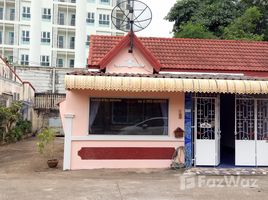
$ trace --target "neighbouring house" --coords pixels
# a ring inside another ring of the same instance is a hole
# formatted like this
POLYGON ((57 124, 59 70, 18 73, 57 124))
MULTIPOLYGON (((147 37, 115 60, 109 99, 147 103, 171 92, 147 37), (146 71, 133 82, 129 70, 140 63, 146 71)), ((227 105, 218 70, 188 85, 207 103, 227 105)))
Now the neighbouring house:
POLYGON ((32 107, 34 99, 35 90, 33 86, 32 86, 30 82, 24 81, 16 74, 12 67, 5 59, 0 56, 0 101, 1 105, 6 106, 7 106, 11 105, 12 101, 21 101, 23 102, 23 106, 22 110, 24 119, 31 120, 32 118, 32 107))
POLYGON ((60 103, 60 110, 65 133, 64 156, 64 169, 123 168, 168 168, 172 162, 173 155, 177 148, 184 147, 184 154, 179 156, 183 161, 186 167, 197 166, 268 166, 268 46, 267 42, 232 41, 222 40, 138 37, 134 35, 131 43, 131 34, 124 36, 91 36, 88 64, 88 70, 69 73, 65 78, 65 85, 67 92, 65 101, 60 103), (128 50, 133 42, 133 52, 128 50))

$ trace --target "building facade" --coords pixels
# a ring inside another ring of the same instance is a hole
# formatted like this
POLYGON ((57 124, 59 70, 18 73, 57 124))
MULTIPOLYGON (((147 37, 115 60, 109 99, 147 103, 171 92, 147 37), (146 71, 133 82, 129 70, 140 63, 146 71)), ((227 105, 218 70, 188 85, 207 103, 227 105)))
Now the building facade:
POLYGON ((89 56, 88 70, 74 72, 67 74, 65 79, 66 95, 66 100, 59 105, 65 134, 64 159, 64 169, 121 168, 168 168, 174 161, 187 167, 196 166, 234 167, 239 166, 268 166, 268 81, 267 42, 230 41, 222 40, 191 39, 140 37, 133 36, 134 51, 129 54, 130 35, 124 37, 108 36, 92 36, 91 52, 89 56))
POLYGON ((24 0, 0 0, 0 54, 6 58, 15 65, 45 66, 68 67, 85 67, 87 63, 87 59, 89 48, 90 34, 106 35, 123 35, 123 32, 118 31, 112 24, 110 15, 113 8, 119 1, 113 0, 24 0))
POLYGON ((26 81, 24 81, 17 75, 13 69, 13 67, 4 59, 0 56, 0 104, 7 107, 10 106, 13 101, 20 101, 23 103, 23 107, 22 112, 24 119, 31 120, 32 120, 33 112, 33 105, 34 101, 35 89, 30 82, 26 81))

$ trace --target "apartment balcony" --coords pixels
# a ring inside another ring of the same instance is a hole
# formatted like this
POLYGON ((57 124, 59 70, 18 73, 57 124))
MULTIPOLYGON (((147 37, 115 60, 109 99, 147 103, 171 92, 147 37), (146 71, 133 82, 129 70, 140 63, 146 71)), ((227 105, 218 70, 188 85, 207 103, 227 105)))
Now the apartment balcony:
POLYGON ((39 110, 58 110, 59 108, 57 104, 61 101, 65 99, 66 95, 65 94, 61 94, 45 93, 36 93, 35 96, 34 105, 34 109, 39 110))
POLYGON ((69 49, 75 49, 75 42, 70 42, 69 47, 69 49))
POLYGON ((5 41, 5 44, 8 45, 14 45, 14 38, 11 38, 7 39, 7 41, 5 41))
POLYGON ((66 22, 65 18, 63 18, 59 17, 57 21, 57 25, 63 26, 67 26, 71 28, 71 27, 74 28, 74 27, 76 23, 75 24, 75 19, 71 19, 67 24, 67 20, 66 22))
POLYGON ((15 4, 16 0, 6 0, 6 3, 9 4, 15 4))
POLYGON ((54 3, 56 3, 60 6, 64 6, 75 7, 76 5, 76 0, 54 0, 54 3))
POLYGON ((71 42, 66 45, 65 43, 59 42, 57 44, 57 48, 60 49, 65 50, 63 51, 74 50, 75 48, 75 42, 71 42))
POLYGON ((11 21, 15 21, 15 14, 11 13, 13 14, 10 14, 6 15, 6 20, 11 21))

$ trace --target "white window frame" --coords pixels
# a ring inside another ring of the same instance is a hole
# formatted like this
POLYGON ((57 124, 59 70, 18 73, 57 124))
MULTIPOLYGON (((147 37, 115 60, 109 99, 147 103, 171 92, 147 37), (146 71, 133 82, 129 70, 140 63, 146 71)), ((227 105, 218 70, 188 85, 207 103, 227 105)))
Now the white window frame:
POLYGON ((41 55, 40 58, 40 65, 43 66, 50 66, 50 60, 49 56, 45 55, 41 55))
POLYGON ((103 5, 110 5, 110 0, 99 0, 99 3, 103 5))
POLYGON ((9 16, 9 20, 11 21, 15 21, 15 18, 16 12, 15 8, 10 8, 9 11, 10 11, 9 16), (14 12, 13 13, 13 11, 14 11, 14 12))
POLYGON ((14 31, 9 31, 8 34, 8 44, 10 45, 14 45, 15 34, 14 31), (10 36, 13 34, 13 37, 10 36))
POLYGON ((3 20, 4 18, 4 8, 2 7, 0 7, 1 12, 0 13, 1 13, 0 16, 0 20, 3 20))
POLYGON ((43 43, 50 44, 51 38, 51 33, 46 31, 42 31, 44 32, 41 32, 41 42, 43 43))
POLYGON ((22 30, 22 43, 29 43, 30 41, 30 31, 28 30, 22 30))
POLYGON ((57 48, 62 48, 60 49, 65 48, 65 44, 64 46, 65 42, 65 36, 63 35, 58 35, 57 40, 57 48), (62 41, 59 39, 62 38, 62 41))
POLYGON ((69 59, 69 66, 70 68, 74 68, 74 61, 75 63, 74 59, 69 59), (73 64, 70 63, 73 62, 73 64))
POLYGON ((30 7, 23 6, 22 9, 22 18, 25 19, 30 19, 31 17, 31 12, 30 7))
POLYGON ((86 21, 88 24, 94 24, 95 22, 95 13, 93 12, 88 12, 87 18, 86 21))
POLYGON ((43 8, 42 13, 42 18, 43 20, 47 20, 50 21, 51 19, 51 8, 43 8))
POLYGON ((58 58, 57 61, 57 67, 64 67, 64 59, 62 58, 58 58), (61 63, 59 62, 61 59, 62 62, 61 63))
POLYGON ((90 44, 90 35, 87 35, 86 46, 89 46, 90 44))
POLYGON ((109 26, 110 24, 110 15, 108 14, 99 14, 99 25, 102 26, 109 26))
POLYGON ((29 55, 27 54, 22 54, 21 57, 21 65, 29 65, 29 55))

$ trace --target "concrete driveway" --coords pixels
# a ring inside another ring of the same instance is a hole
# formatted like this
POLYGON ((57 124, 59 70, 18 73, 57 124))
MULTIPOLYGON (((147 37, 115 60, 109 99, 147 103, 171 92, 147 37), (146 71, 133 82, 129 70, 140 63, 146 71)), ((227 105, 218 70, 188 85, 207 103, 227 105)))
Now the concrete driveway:
POLYGON ((62 161, 63 139, 58 137, 56 142, 57 146, 56 150, 59 157, 61 159, 60 168, 52 170, 47 168, 45 161, 36 151, 36 139, 29 139, 18 143, 0 147, 0 200, 39 200, 51 199, 55 200, 59 199, 70 200, 170 200, 181 199, 190 200, 194 199, 203 200, 211 199, 215 200, 220 199, 235 200, 239 199, 244 200, 267 199, 268 195, 268 176, 225 177, 221 176, 211 176, 207 177, 201 176, 194 176, 190 177, 182 175, 182 171, 164 170, 99 170, 61 171, 62 161))

